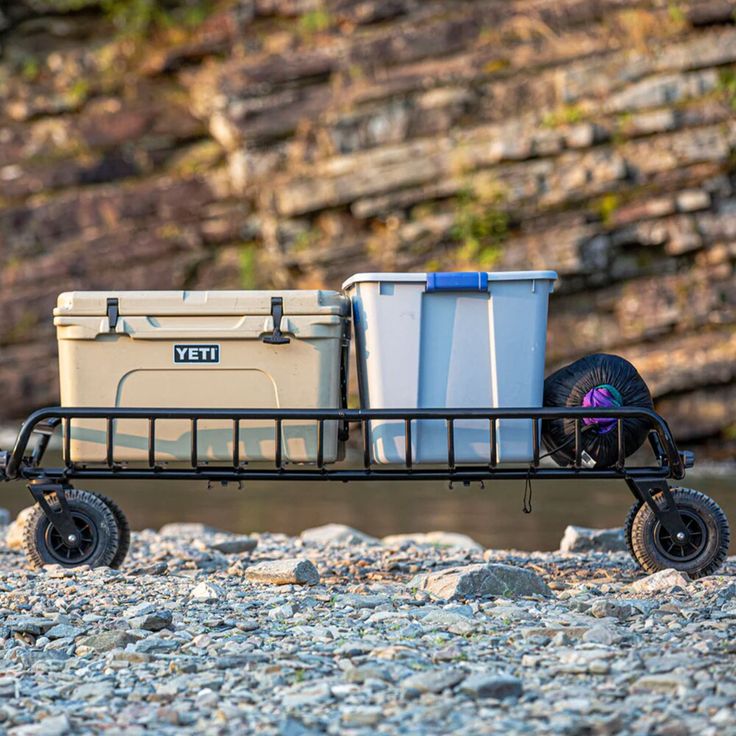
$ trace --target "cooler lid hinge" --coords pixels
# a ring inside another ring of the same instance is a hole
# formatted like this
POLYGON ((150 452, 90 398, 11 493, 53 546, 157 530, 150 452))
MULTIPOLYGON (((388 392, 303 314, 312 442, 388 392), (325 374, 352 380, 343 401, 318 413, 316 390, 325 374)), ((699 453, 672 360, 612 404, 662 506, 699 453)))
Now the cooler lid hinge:
POLYGON ((110 332, 115 331, 119 318, 119 298, 107 298, 107 309, 106 313, 108 320, 110 332))

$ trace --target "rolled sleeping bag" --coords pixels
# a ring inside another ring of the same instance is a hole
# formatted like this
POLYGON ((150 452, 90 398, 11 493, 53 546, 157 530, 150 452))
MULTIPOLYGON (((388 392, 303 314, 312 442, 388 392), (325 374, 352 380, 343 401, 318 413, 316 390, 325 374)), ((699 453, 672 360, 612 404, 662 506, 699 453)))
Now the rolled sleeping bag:
MULTIPOLYGON (((601 353, 584 357, 560 369, 549 376, 544 382, 544 406, 555 407, 608 407, 633 406, 653 409, 653 401, 648 387, 634 366, 628 361, 619 356, 601 353)), ((616 419, 591 417, 583 420, 582 444, 584 450, 599 468, 610 467, 618 461, 616 419)), ((573 464, 575 455, 574 434, 574 419, 553 419, 542 421, 542 439, 547 450, 560 466, 573 464)), ((647 438, 651 425, 646 419, 626 418, 623 422, 624 452, 627 457, 639 449, 647 438)))

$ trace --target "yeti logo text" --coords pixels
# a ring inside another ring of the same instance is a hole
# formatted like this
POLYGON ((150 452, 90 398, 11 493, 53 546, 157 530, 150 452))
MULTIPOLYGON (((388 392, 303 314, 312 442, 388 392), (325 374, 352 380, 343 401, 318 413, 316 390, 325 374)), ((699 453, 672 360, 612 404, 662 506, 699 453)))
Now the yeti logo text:
POLYGON ((218 364, 220 361, 220 345, 214 344, 202 344, 194 345, 191 344, 187 345, 174 345, 174 362, 178 364, 186 363, 189 364, 218 364))

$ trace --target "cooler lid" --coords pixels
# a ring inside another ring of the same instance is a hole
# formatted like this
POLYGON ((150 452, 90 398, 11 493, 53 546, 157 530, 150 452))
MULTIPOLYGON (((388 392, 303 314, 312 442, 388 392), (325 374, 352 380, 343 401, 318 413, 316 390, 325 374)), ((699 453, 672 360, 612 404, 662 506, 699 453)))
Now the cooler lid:
POLYGON ((512 281, 557 280, 557 274, 554 270, 539 271, 471 272, 419 273, 361 273, 353 275, 343 283, 342 289, 347 290, 358 283, 373 282, 414 283, 426 283, 428 290, 456 289, 461 290, 485 290, 488 282, 495 281, 512 281))
POLYGON ((285 315, 319 315, 328 314, 349 315, 349 300, 339 292, 320 290, 284 290, 280 291, 124 291, 68 292, 60 295, 53 316, 107 316, 109 299, 117 299, 118 313, 122 316, 177 315, 190 316, 219 315, 270 315, 272 297, 281 297, 283 301, 283 311, 285 315))

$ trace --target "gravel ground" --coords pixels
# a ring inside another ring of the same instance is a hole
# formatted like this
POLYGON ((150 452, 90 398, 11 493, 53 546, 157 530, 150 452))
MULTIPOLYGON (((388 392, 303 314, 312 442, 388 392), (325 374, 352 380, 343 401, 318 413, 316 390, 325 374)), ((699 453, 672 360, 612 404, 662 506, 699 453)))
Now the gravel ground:
POLYGON ((134 534, 131 552, 123 568, 69 571, 56 567, 30 572, 21 553, 0 545, 0 734, 156 733, 269 734, 347 733, 456 734, 656 734, 660 736, 736 734, 736 558, 731 558, 720 575, 692 582, 672 572, 644 578, 625 552, 533 553, 481 549, 462 537, 391 538, 386 544, 336 525, 292 538, 270 533, 248 539, 184 524, 134 534))

